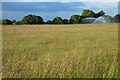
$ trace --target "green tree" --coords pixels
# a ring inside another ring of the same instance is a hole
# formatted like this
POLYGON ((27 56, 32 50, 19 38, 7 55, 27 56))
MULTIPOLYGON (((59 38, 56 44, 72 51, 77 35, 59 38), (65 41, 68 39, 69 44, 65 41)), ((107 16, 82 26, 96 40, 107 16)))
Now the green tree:
POLYGON ((96 18, 97 18, 101 16, 105 15, 105 12, 101 10, 102 11, 100 11, 93 16, 96 18))
POLYGON ((2 21, 0 19, 0 25, 2 25, 2 21))
POLYGON ((94 17, 95 13, 92 11, 88 9, 84 10, 83 9, 82 16, 85 17, 94 17))
POLYGON ((15 25, 16 24, 16 20, 12 20, 12 24, 15 25))
POLYGON ((114 16, 113 19, 115 23, 120 23, 120 14, 118 14, 114 16))
POLYGON ((106 13, 105 12, 101 10, 101 11, 97 13, 101 16, 102 16, 106 13))
POLYGON ((52 24, 52 21, 51 20, 47 20, 46 24, 52 24))
POLYGON ((79 24, 81 21, 81 16, 79 15, 72 15, 70 19, 70 23, 73 24, 79 24))
POLYGON ((65 19, 62 20, 63 24, 68 24, 69 22, 69 20, 65 19))
POLYGON ((11 25, 12 23, 12 21, 7 19, 3 19, 5 20, 2 20, 2 24, 5 25, 11 25))
POLYGON ((43 23, 43 18, 40 16, 38 16, 30 14, 26 16, 21 20, 22 24, 43 24, 44 22, 43 23))
POLYGON ((62 24, 63 22, 62 23, 62 18, 58 16, 54 18, 52 22, 54 24, 62 24))
POLYGON ((22 21, 18 21, 15 23, 13 24, 20 25, 22 24, 22 21))

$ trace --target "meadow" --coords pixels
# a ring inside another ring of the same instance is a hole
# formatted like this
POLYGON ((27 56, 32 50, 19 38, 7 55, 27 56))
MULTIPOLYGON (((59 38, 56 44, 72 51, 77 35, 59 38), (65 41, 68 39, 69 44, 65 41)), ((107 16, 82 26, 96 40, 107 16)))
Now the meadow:
POLYGON ((2 77, 5 78, 117 78, 119 77, 118 72, 118 24, 78 24, 74 25, 10 25, 6 25, 2 26, 2 36, 3 34, 2 41, 2 67, 3 65, 2 72, 2 77))

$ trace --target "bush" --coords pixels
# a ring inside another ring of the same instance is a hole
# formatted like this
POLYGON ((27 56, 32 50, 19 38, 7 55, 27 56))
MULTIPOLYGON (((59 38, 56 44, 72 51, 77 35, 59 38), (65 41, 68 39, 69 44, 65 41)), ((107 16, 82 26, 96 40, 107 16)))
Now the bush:
POLYGON ((63 24, 69 24, 69 20, 65 19, 62 20, 63 24))
POLYGON ((79 15, 72 15, 70 19, 70 23, 73 24, 79 24, 81 21, 81 16, 79 15))
POLYGON ((45 23, 48 24, 52 24, 52 22, 53 21, 49 20, 45 23))
POLYGON ((54 24, 63 24, 62 19, 61 17, 55 17, 52 22, 54 24))

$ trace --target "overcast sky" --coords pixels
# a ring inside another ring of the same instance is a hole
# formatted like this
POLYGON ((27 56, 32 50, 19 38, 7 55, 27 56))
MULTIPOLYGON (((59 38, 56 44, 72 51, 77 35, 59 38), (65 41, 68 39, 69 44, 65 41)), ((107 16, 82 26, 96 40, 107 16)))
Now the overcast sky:
MULTIPOLYGON (((79 16, 82 12, 82 10, 87 9, 94 10, 92 11, 97 12, 101 10, 105 11, 106 14, 109 15, 113 16, 118 13, 118 4, 117 0, 113 0, 115 1, 113 3, 112 0, 107 2, 85 2, 81 0, 78 0, 82 2, 72 2, 73 0, 69 0, 70 2, 64 2, 64 0, 63 0, 60 2, 35 2, 39 0, 35 0, 34 1, 34 2, 32 2, 34 0, 17 0, 15 1, 19 1, 17 2, 14 1, 16 0, 1 0, 3 1, 2 4, 2 10, 0 10, 1 13, 2 11, 2 18, 4 19, 8 18, 6 19, 11 19, 11 20, 15 19, 17 20, 21 20, 23 17, 24 16, 28 14, 33 14, 38 15, 43 17, 45 21, 50 19, 50 20, 57 16, 59 16, 63 18, 69 19, 71 15, 75 14, 79 14, 79 16), (31 1, 31 2, 20 2, 21 1, 31 1)), ((46 1, 56 1, 54 0, 43 0, 46 1)), ((41 0, 40 1, 44 1, 42 0, 41 0)), ((57 1, 59 0, 55 0, 57 1)), ((77 1, 75 0, 73 1, 77 1)), ((94 1, 96 0, 92 0, 94 1)))

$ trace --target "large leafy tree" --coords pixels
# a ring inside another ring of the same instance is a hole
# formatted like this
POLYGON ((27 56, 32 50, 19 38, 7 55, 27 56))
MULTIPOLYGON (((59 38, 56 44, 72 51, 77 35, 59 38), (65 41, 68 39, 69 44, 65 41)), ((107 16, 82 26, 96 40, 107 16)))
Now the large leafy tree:
POLYGON ((62 18, 58 16, 54 18, 52 22, 54 24, 62 24, 63 22, 62 23, 62 18))
POLYGON ((3 21, 2 19, 2 24, 5 25, 11 25, 12 23, 12 21, 8 19, 4 19, 3 21))
POLYGON ((72 15, 70 19, 70 23, 73 24, 79 24, 81 21, 81 16, 79 15, 72 15))
POLYGON ((40 16, 38 16, 30 14, 26 16, 21 20, 22 24, 43 24, 44 22, 43 23, 43 18, 40 16))
POLYGON ((91 10, 87 9, 85 10, 83 10, 82 15, 84 17, 94 17, 95 13, 91 10))

